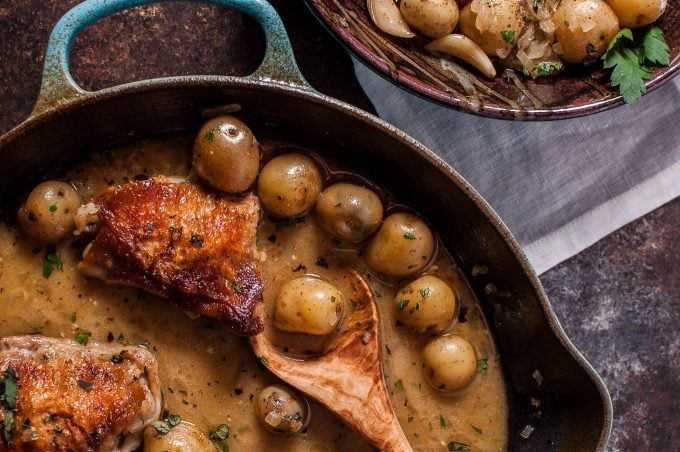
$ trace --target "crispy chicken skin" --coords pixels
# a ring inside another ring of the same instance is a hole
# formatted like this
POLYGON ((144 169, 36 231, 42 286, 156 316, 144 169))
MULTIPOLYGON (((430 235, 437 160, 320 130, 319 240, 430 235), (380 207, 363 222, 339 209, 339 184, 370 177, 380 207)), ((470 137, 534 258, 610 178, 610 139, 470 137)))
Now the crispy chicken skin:
POLYGON ((7 395, 7 386, 16 383, 16 401, 4 400, 0 405, 3 434, 0 441, 0 450, 23 451, 130 451, 139 447, 144 428, 160 416, 161 398, 157 364, 151 353, 145 348, 90 344, 83 346, 72 341, 35 336, 0 337, 0 375, 7 395))
POLYGON ((255 335, 263 329, 261 317, 262 283, 256 269, 256 229, 260 210, 258 198, 253 195, 242 197, 228 197, 209 191, 198 185, 185 182, 175 182, 160 177, 142 181, 129 183, 119 188, 108 188, 96 198, 100 228, 92 243, 86 249, 79 267, 83 273, 110 281, 134 285, 166 297, 177 307, 220 320, 235 333, 243 335, 255 335))

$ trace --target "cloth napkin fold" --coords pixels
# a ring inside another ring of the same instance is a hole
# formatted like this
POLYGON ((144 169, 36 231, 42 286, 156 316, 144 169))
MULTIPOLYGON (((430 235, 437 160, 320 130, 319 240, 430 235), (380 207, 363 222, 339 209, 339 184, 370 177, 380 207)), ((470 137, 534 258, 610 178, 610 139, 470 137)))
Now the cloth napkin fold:
POLYGON ((443 107, 406 92, 375 73, 356 59, 354 67, 357 78, 380 116, 415 138, 438 154, 471 183, 496 211, 519 241, 536 271, 540 274, 584 249, 615 230, 680 195, 680 78, 668 82, 636 103, 585 117, 548 122, 517 122, 478 117, 443 107))

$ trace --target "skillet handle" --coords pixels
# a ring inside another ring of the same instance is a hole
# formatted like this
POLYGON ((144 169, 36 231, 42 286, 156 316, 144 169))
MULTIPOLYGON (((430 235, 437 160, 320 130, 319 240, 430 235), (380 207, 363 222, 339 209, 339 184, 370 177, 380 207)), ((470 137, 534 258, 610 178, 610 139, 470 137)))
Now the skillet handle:
MULTIPOLYGON (((31 116, 39 114, 80 97, 92 95, 94 93, 82 89, 71 76, 69 62, 69 50, 73 40, 82 30, 93 23, 125 9, 153 3, 163 3, 175 0, 87 0, 70 10, 60 19, 51 33, 46 52, 39 96, 31 116)), ((314 91, 304 78, 296 64, 291 44, 282 21, 273 7, 265 0, 188 0, 197 3, 210 3, 230 8, 253 17, 263 29, 266 41, 266 48, 263 60, 254 73, 244 78, 249 79, 278 82, 304 89, 314 91)))

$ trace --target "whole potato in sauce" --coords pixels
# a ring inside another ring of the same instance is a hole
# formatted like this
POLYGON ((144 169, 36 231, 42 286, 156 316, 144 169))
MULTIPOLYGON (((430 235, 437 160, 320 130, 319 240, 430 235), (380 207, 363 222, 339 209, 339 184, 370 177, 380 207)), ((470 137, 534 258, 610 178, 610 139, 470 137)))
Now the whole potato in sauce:
POLYGON ((247 190, 253 183, 257 175, 259 167, 259 146, 257 141, 248 126, 233 116, 220 116, 207 121, 201 128, 194 143, 193 156, 193 167, 201 178, 209 185, 218 190, 230 193, 238 193, 247 190))
POLYGON ((218 452, 217 446, 207 436, 192 424, 185 422, 181 422, 173 427, 166 433, 161 435, 152 425, 147 427, 144 432, 144 452, 218 452))
POLYGON ((397 293, 394 299, 398 321, 417 332, 423 333, 427 332, 440 333, 446 330, 451 324, 454 318, 457 303, 455 295, 451 289, 443 280, 431 275, 425 275, 408 284, 397 293))
POLYGON ((290 388, 278 384, 268 386, 262 389, 257 395, 254 401, 256 414, 258 419, 267 430, 278 433, 296 433, 302 430, 308 422, 309 418, 309 404, 305 399, 290 388))
POLYGON ((423 34, 432 38, 438 38, 451 33, 458 22, 459 16, 459 9, 457 3, 453 0, 401 0, 400 5, 400 12, 409 25, 423 34))
POLYGON ((278 217, 285 218, 293 218, 303 215, 314 206, 321 191, 323 184, 322 176, 316 164, 311 158, 299 153, 290 153, 275 157, 264 166, 258 179, 257 191, 260 199, 266 210, 278 217))
POLYGON ((602 0, 563 0, 554 15, 555 35, 561 50, 557 52, 565 61, 573 63, 581 63, 599 58, 606 50, 610 42, 619 30, 619 21, 613 10, 602 0))
POLYGON ((418 217, 409 213, 399 212, 387 217, 378 231, 370 240, 364 249, 364 254, 368 265, 373 269, 386 275, 394 277, 402 277, 412 275, 422 270, 430 261, 435 251, 435 239, 430 229, 424 221, 418 217))
POLYGON ((21 230, 32 239, 40 243, 47 244, 55 243, 71 235, 75 228, 75 215, 82 202, 80 197, 73 187, 65 182, 57 181, 46 181, 36 186, 31 192, 25 202, 19 209, 17 216, 18 225, 21 230))
POLYGON ((274 326, 280 330, 290 332, 314 335, 324 335, 329 334, 335 330, 343 314, 345 301, 342 293, 333 285, 316 277, 306 276, 288 281, 281 289, 276 299, 274 315, 274 326))
POLYGON ((379 226, 383 216, 383 206, 377 194, 366 188, 348 183, 337 183, 326 188, 320 195, 316 207, 316 214, 322 227, 332 236, 338 239, 356 242, 363 240, 375 231, 379 226))
POLYGON ((429 383, 437 390, 455 392, 464 389, 474 381, 477 375, 477 358, 475 350, 471 343, 460 336, 448 335, 435 338, 425 346, 422 352, 422 356, 424 363, 424 370, 429 383))

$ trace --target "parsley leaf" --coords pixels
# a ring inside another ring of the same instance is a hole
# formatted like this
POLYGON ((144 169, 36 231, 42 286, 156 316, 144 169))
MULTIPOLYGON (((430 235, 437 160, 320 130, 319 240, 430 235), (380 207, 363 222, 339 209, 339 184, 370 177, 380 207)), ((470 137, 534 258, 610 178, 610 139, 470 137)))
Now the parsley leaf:
POLYGON ((46 279, 50 277, 53 272, 54 268, 62 270, 63 266, 62 262, 54 246, 49 246, 47 250, 42 262, 42 276, 46 279))
POLYGON ((397 389, 404 389, 404 385, 402 380, 400 379, 394 383, 394 387, 397 389))
POLYGON ((482 359, 478 359, 477 362, 479 371, 483 374, 487 374, 488 370, 488 359, 484 358, 482 359))
POLYGON ((403 238, 407 240, 415 240, 416 238, 416 237, 412 232, 408 232, 403 234, 403 238))
POLYGON ((78 331, 75 336, 75 340, 81 345, 85 346, 88 343, 91 336, 91 333, 86 331, 78 331))
POLYGON ((670 50, 664 38, 663 33, 659 27, 653 26, 648 30, 643 39, 642 46, 645 58, 651 63, 661 66, 668 66, 670 63, 670 50))
POLYGON ((228 437, 229 429, 225 424, 221 424, 210 432, 210 439, 214 441, 223 441, 228 437))
POLYGON ((17 378, 15 371, 11 368, 8 368, 6 372, 6 376, 4 382, 5 387, 4 392, 4 400, 7 406, 10 410, 14 410, 16 407, 17 378))
POLYGON ((500 32, 500 33, 503 39, 504 40, 511 45, 515 45, 515 31, 513 30, 504 30, 500 32))
POLYGON ((168 422, 162 420, 158 420, 153 422, 152 426, 156 431, 157 436, 162 436, 166 434, 170 431, 171 427, 168 422))
POLYGON ((449 451, 467 451, 472 450, 470 446, 466 444, 453 441, 448 443, 447 447, 449 451))
POLYGON ((399 310, 403 310, 409 303, 409 300, 407 299, 403 299, 398 302, 397 307, 399 310))
POLYGON ((651 27, 645 34, 641 45, 635 46, 635 41, 632 31, 626 28, 620 31, 609 44, 607 51, 602 57, 604 69, 613 69, 610 78, 613 87, 618 87, 621 95, 626 103, 631 103, 639 99, 646 90, 644 82, 650 79, 654 68, 668 65, 670 60, 668 47, 661 31, 658 27, 651 27))
POLYGON ((13 416, 13 411, 9 411, 5 413, 4 421, 4 437, 8 444, 11 442, 12 438, 13 416))

